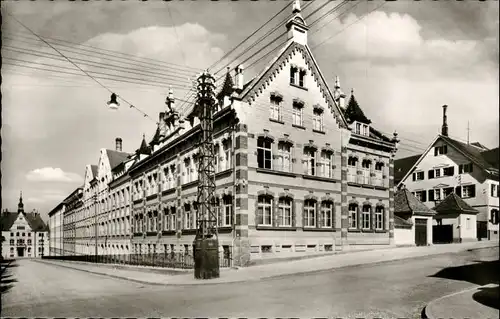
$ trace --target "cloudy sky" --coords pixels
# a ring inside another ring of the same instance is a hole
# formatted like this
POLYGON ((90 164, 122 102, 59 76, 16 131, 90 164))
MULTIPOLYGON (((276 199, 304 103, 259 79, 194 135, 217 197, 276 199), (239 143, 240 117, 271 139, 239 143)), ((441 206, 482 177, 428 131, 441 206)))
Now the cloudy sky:
MULTIPOLYGON (((170 84, 177 98, 189 97, 188 89, 197 72, 222 59, 211 71, 223 70, 227 62, 232 68, 239 62, 253 66, 245 71, 245 79, 250 79, 273 55, 251 64, 283 40, 270 41, 286 30, 282 26, 251 49, 247 48, 290 14, 292 9, 285 10, 241 47, 223 59, 225 54, 282 9, 290 1, 200 1, 48 2, 39 0, 35 2, 2 2, 2 197, 2 208, 15 209, 20 189, 23 193, 27 209, 36 208, 45 216, 56 204, 82 183, 85 165, 98 163, 99 148, 114 148, 115 137, 122 137, 124 150, 132 152, 138 147, 143 135, 150 137, 154 131, 158 112, 165 108, 164 100, 170 84), (104 85, 152 117, 147 118, 124 102, 116 112, 104 107, 110 93, 87 77, 46 44, 40 41, 11 17, 18 20, 94 76, 100 76, 104 85)), ((342 88, 347 94, 353 87, 358 102, 377 128, 389 134, 397 129, 403 142, 398 157, 421 153, 439 130, 443 103, 448 105, 450 136, 467 140, 467 123, 470 123, 470 141, 478 141, 491 148, 498 146, 499 105, 498 60, 498 1, 477 2, 437 1, 351 2, 328 14, 340 1, 325 2, 318 0, 308 4, 302 2, 303 14, 309 24, 322 17, 309 31, 309 44, 327 80, 332 85, 336 74, 340 77, 342 88)))

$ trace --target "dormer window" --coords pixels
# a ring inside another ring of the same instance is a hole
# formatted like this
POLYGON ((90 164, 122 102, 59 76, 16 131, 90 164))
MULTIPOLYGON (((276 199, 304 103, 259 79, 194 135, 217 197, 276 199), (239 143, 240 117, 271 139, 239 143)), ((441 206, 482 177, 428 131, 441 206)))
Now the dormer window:
POLYGON ((296 86, 298 86, 304 88, 305 86, 305 77, 307 72, 306 69, 292 65, 291 64, 290 71, 290 84, 296 86))
POLYGON ((443 155, 443 154, 447 154, 447 145, 444 145, 440 146, 436 146, 434 149, 434 156, 443 155))
POLYGON ((369 126, 366 124, 358 122, 355 122, 355 133, 360 135, 369 136, 369 126))

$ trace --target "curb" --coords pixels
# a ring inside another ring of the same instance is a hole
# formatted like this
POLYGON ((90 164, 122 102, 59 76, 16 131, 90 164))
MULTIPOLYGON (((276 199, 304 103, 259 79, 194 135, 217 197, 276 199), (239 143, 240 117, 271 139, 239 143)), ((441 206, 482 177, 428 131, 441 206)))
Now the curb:
POLYGON ((421 316, 422 316, 422 319, 433 319, 438 318, 429 310, 429 306, 438 301, 449 297, 469 292, 474 290, 478 290, 481 288, 489 287, 492 285, 490 284, 486 284, 488 285, 478 286, 474 287, 465 289, 460 291, 443 296, 440 297, 431 301, 423 308, 421 316))
MULTIPOLYGON (((201 281, 194 283, 159 283, 134 279, 126 277, 109 274, 83 269, 75 268, 68 265, 62 265, 54 263, 46 262, 39 260, 34 261, 53 265, 61 267, 85 272, 103 276, 107 276, 112 278, 125 280, 137 283, 158 286, 187 286, 210 285, 220 285, 236 283, 251 282, 257 282, 263 280, 269 280, 278 279, 290 276, 301 275, 325 272, 337 269, 342 269, 348 267, 361 267, 367 265, 374 266, 372 265, 377 265, 404 260, 408 260, 426 257, 430 257, 454 254, 481 249, 498 247, 496 246, 492 246, 466 249, 454 252, 439 253, 416 256, 399 258, 391 260, 377 261, 373 262, 355 263, 348 265, 327 268, 327 269, 312 270, 300 271, 291 273, 275 275, 234 280, 222 282, 217 282, 201 281)), ((437 300, 448 296, 446 296, 436 299, 437 300)), ((174 277, 179 275, 170 275, 174 277)))

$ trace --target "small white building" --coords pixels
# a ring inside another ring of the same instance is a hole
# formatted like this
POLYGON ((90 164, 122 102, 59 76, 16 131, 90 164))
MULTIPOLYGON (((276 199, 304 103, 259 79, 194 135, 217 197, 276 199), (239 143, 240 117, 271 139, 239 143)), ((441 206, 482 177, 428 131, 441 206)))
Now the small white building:
POLYGON ((470 206, 455 193, 452 193, 448 196, 434 208, 437 214, 434 217, 437 223, 434 227, 437 233, 439 233, 439 241, 444 242, 458 242, 477 241, 477 229, 476 227, 478 211, 470 206))
POLYGON ((421 202, 407 189, 404 188, 397 191, 394 198, 395 230, 395 241, 396 245, 410 245, 425 246, 433 244, 433 215, 436 213, 430 209, 421 202))
POLYGON ((27 213, 24 210, 24 205, 22 201, 22 195, 21 193, 17 212, 9 212, 5 210, 1 213, 0 222, 2 233, 2 246, 1 254, 4 259, 39 257, 49 253, 49 235, 48 228, 37 212, 27 213))

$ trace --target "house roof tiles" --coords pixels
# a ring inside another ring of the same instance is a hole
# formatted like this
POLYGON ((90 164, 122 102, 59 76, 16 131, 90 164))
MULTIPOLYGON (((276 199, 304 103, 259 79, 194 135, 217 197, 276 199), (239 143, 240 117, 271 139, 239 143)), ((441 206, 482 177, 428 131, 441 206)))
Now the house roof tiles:
POLYGON ((406 174, 414 165, 419 159, 420 158, 422 154, 418 154, 420 155, 416 155, 408 157, 397 159, 394 162, 394 180, 395 184, 397 184, 403 179, 406 174))
POLYGON ((433 208, 438 214, 455 213, 461 213, 476 214, 479 212, 473 208, 455 193, 453 192, 437 205, 433 208))
POLYGON ((371 120, 368 119, 360 107, 353 93, 352 93, 347 106, 345 110, 344 109, 344 114, 346 119, 349 124, 353 123, 355 121, 367 124, 371 124, 371 120))
POLYGON ((129 154, 125 152, 120 152, 115 150, 111 150, 107 149, 106 151, 108 156, 111 168, 111 170, 113 169, 128 158, 130 154, 129 154))
POLYGON ((417 199, 408 189, 404 188, 397 191, 394 196, 394 214, 401 213, 409 213, 419 215, 429 215, 434 214, 433 211, 417 199))
MULTIPOLYGON (((33 231, 48 231, 48 227, 43 221, 38 213, 23 213, 28 224, 33 231)), ((9 231, 12 227, 14 223, 18 218, 19 212, 2 212, 0 219, 0 226, 2 231, 9 231)))

